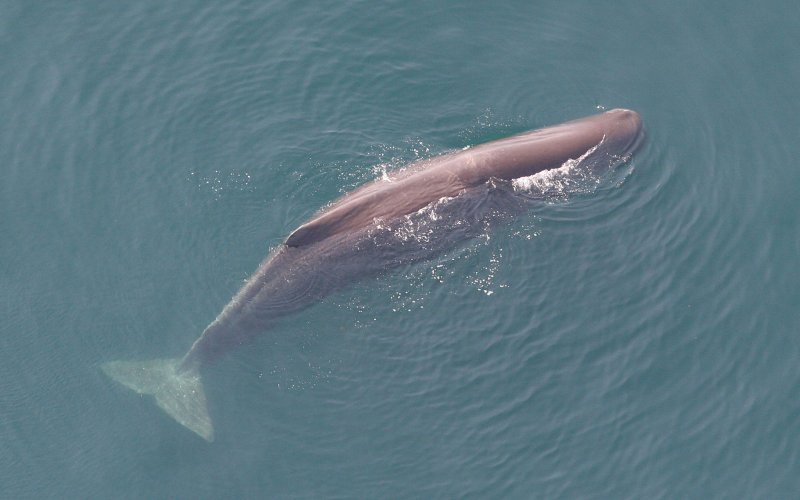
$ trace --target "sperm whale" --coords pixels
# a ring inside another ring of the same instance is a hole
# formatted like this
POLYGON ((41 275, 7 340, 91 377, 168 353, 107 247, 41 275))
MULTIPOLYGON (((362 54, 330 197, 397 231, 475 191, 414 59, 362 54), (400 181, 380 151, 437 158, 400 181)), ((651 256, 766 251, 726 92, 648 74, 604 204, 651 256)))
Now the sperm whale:
POLYGON ((279 319, 313 304, 332 292, 358 280, 381 273, 406 263, 421 260, 446 250, 461 237, 470 237, 469 227, 463 228, 464 215, 486 200, 483 194, 497 182, 507 182, 559 167, 569 160, 583 159, 599 168, 607 168, 626 160, 642 141, 642 124, 637 112, 625 109, 615 109, 606 112, 500 139, 420 161, 368 183, 344 195, 319 211, 309 220, 289 234, 285 241, 271 252, 238 292, 206 328, 183 357, 145 361, 110 361, 100 367, 112 379, 141 394, 153 395, 158 405, 175 420, 208 441, 215 439, 202 382, 202 369, 232 349, 271 329, 279 319), (443 201, 450 201, 434 230, 449 235, 437 244, 411 245, 390 235, 411 216, 443 201))

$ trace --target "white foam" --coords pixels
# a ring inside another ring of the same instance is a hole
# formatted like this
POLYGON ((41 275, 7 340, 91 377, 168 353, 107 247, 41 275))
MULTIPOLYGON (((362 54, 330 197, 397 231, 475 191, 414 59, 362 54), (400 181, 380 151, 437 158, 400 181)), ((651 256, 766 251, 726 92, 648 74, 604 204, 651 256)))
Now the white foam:
POLYGON ((574 191, 570 188, 576 184, 584 184, 580 181, 586 176, 587 172, 583 172, 580 168, 584 161, 600 147, 605 139, 605 135, 601 142, 589 149, 577 159, 569 159, 557 168, 541 171, 529 176, 517 178, 512 181, 512 185, 515 191, 520 192, 553 192, 565 194, 574 191))

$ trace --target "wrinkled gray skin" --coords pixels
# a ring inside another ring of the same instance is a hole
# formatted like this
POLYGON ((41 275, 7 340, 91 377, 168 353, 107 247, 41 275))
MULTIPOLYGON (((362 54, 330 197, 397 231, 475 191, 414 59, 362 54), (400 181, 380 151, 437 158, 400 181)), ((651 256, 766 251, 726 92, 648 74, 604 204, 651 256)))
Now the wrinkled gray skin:
POLYGON ((371 276, 400 265, 431 257, 474 234, 474 228, 460 222, 478 221, 495 208, 504 209, 513 204, 506 189, 497 189, 497 184, 559 167, 568 160, 580 158, 597 145, 590 158, 598 168, 609 168, 631 154, 641 140, 641 122, 635 111, 616 109, 604 113, 525 133, 415 163, 382 179, 371 182, 341 197, 298 228, 262 262, 257 270, 194 344, 181 363, 180 371, 194 371, 253 336, 269 329, 277 319, 311 305, 333 291, 366 276, 371 276), (421 221, 420 211, 443 198, 453 198, 429 228, 434 238, 406 241, 397 237, 396 230, 416 216, 421 221))

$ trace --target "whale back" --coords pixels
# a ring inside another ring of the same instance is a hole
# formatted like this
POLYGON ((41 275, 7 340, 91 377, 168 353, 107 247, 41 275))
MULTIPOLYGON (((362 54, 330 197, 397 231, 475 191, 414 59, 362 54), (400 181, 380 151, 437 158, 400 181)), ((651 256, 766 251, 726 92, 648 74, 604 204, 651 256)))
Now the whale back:
POLYGON ((611 111, 485 143, 474 147, 417 162, 384 178, 373 181, 341 197, 291 233, 284 243, 289 247, 298 247, 312 244, 339 233, 361 229, 380 220, 389 220, 412 213, 442 198, 455 196, 464 190, 482 184, 493 178, 509 180, 531 175, 541 171, 560 167, 566 161, 579 158, 592 148, 602 144, 607 150, 619 155, 627 154, 636 146, 641 134, 641 123, 637 114, 630 110, 616 109, 611 111))

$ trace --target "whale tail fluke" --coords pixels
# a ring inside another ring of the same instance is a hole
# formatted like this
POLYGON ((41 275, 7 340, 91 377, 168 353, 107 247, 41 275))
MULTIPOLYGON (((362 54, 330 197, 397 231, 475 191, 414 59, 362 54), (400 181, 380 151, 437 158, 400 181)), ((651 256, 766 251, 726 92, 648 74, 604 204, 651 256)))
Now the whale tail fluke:
POLYGON ((213 425, 207 410, 207 405, 201 378, 198 370, 179 371, 181 359, 160 359, 140 362, 132 361, 113 361, 102 364, 101 369, 112 379, 140 394, 154 395, 158 406, 179 423, 210 442, 214 439, 213 425))

